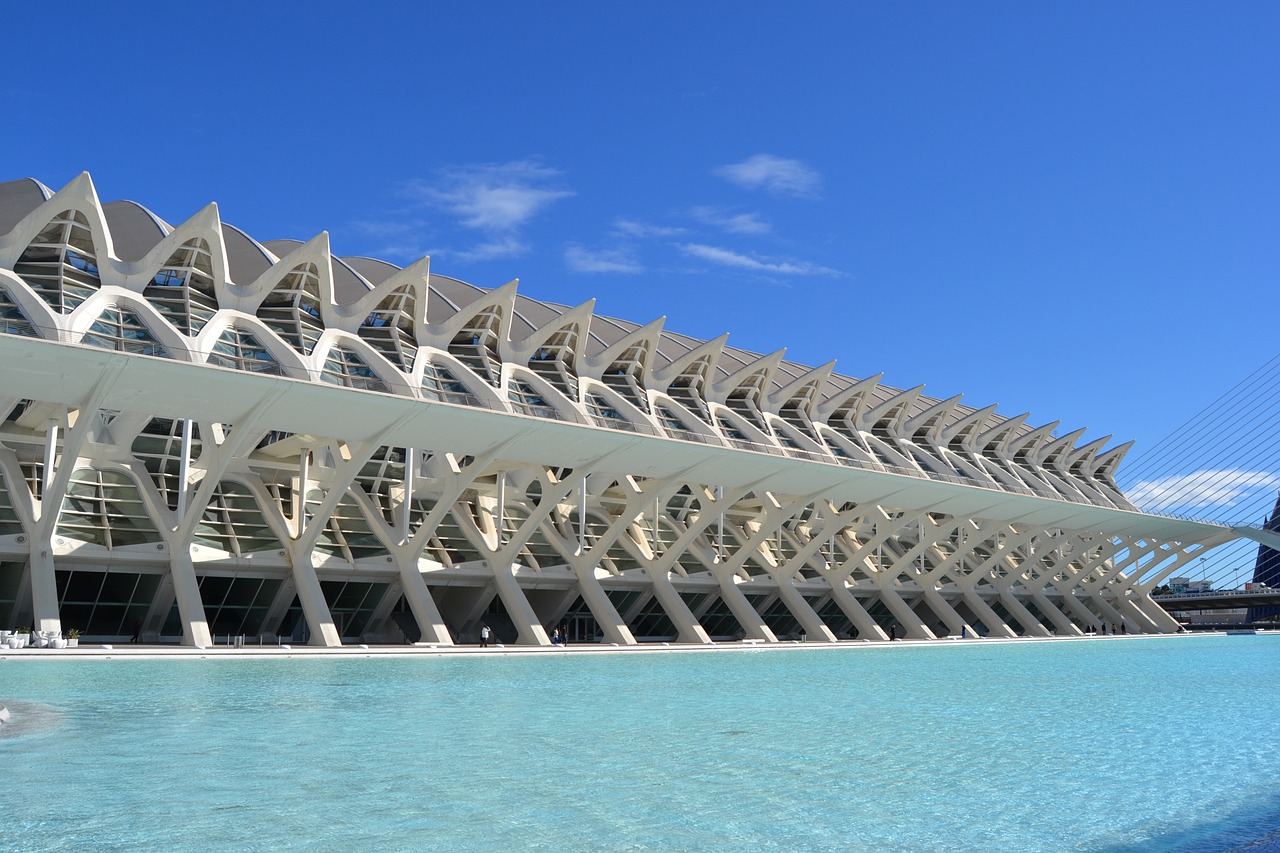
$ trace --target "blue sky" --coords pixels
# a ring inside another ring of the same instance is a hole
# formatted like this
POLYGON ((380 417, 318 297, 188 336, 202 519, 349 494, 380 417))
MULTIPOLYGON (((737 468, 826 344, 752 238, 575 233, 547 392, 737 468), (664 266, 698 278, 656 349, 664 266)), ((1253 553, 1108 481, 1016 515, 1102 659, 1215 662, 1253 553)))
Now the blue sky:
POLYGON ((1275 353, 1274 295, 1279 257, 1280 5, 1263 3, 757 3, 288 5, 228 4, 74 4, 55 21, 38 5, 9 8, 0 95, 7 129, 0 142, 4 178, 35 176, 56 188, 87 168, 104 199, 133 198, 175 223, 216 199, 226 220, 263 239, 330 233, 335 251, 407 262, 430 253, 433 271, 492 287, 518 277, 529 296, 572 304, 596 297, 598 311, 644 322, 665 313, 668 329, 707 338, 729 330, 734 345, 815 365, 837 358, 839 371, 858 377, 884 371, 886 382, 1016 413, 1150 446, 1275 353))

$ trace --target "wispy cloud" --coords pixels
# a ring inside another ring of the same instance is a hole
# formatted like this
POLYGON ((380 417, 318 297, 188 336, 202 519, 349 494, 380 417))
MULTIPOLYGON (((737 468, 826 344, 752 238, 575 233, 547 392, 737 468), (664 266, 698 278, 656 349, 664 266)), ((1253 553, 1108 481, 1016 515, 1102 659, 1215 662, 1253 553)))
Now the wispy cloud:
POLYGON ((1249 471, 1234 469, 1201 470, 1187 474, 1176 475, 1138 483, 1127 495, 1133 503, 1150 511, 1157 511, 1181 508, 1225 508, 1234 506, 1263 489, 1272 490, 1280 485, 1280 475, 1262 471, 1249 471))
POLYGON ((838 270, 808 262, 789 259, 761 258, 719 247, 702 244, 685 243, 679 246, 680 250, 689 256, 724 266, 757 272, 787 275, 814 276, 814 275, 835 276, 840 275, 838 270))
POLYGON ((613 228, 616 233, 627 236, 644 239, 655 238, 669 238, 679 236, 687 233, 687 229, 681 227, 659 226, 623 218, 615 219, 613 228))
POLYGON ((565 263, 572 271, 580 273, 600 273, 633 274, 643 272, 643 267, 628 250, 619 248, 609 249, 591 250, 576 244, 571 244, 566 247, 564 254, 565 263))
POLYGON ((771 232, 772 226, 760 218, 760 214, 755 212, 741 213, 734 213, 717 208, 705 206, 699 206, 691 209, 690 214, 693 218, 705 224, 712 225, 732 234, 760 235, 771 232))
POLYGON ((521 232, 529 222, 557 201, 575 195, 562 184, 562 173, 535 160, 528 159, 499 163, 468 164, 441 169, 435 179, 410 181, 401 188, 401 195, 418 205, 445 211, 453 216, 458 226, 483 233, 485 238, 468 249, 438 249, 438 254, 463 262, 482 261, 519 255, 529 251, 530 245, 521 232))
POLYGON ((527 253, 531 248, 529 244, 514 234, 500 235, 463 250, 444 250, 437 253, 447 257, 464 262, 473 262, 484 261, 507 257, 513 257, 527 253))
POLYGON ((821 175, 799 160, 783 158, 768 154, 756 154, 740 162, 717 167, 712 173, 741 187, 749 189, 763 189, 776 195, 799 197, 813 197, 818 195, 821 187, 821 175))
POLYGON ((438 183, 414 181, 405 186, 405 195, 436 205, 456 215, 464 227, 495 232, 513 231, 523 226, 535 215, 556 201, 575 194, 557 185, 562 173, 530 159, 503 163, 475 164, 442 169, 438 183))

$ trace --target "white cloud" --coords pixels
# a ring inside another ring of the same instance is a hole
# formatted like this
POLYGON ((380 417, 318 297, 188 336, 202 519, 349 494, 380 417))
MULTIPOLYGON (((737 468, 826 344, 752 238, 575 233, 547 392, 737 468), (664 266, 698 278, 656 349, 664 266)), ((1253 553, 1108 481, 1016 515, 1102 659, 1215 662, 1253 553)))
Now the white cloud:
POLYGON ((564 259, 568 267, 575 272, 584 273, 606 273, 633 274, 643 272, 643 268, 628 251, 621 249, 590 250, 576 244, 570 244, 565 248, 564 259))
POLYGON ((442 207, 457 216, 464 227, 498 233, 517 231, 537 214, 558 200, 572 196, 573 192, 554 185, 560 175, 559 171, 529 160, 504 163, 467 165, 444 170, 437 185, 415 180, 406 186, 405 193, 411 197, 442 207))
POLYGON ((668 238, 682 235, 687 233, 687 229, 679 227, 658 226, 633 220, 620 218, 614 221, 614 231, 623 235, 639 238, 668 238))
POLYGON ((739 163, 724 165, 713 170, 714 174, 746 189, 764 189, 774 194, 801 197, 815 197, 820 190, 821 175, 800 161, 767 154, 756 154, 739 163))
POLYGON ((759 235, 768 233, 772 230, 772 226, 761 219, 759 214, 754 212, 735 214, 716 208, 704 206, 700 206, 690 209, 690 215, 701 222, 720 228, 728 233, 737 234, 759 235))
POLYGON ((1205 470, 1138 483, 1127 495, 1132 502, 1150 511, 1159 511, 1180 508, 1223 508, 1233 506, 1262 489, 1270 490, 1280 486, 1280 475, 1262 471, 1244 471, 1236 469, 1205 470))
POLYGON ((486 261, 499 258, 516 256, 524 254, 530 250, 529 244, 514 235, 502 235, 464 250, 445 250, 438 252, 441 256, 455 259, 464 262, 486 261))
POLYGON ((835 276, 840 274, 837 270, 803 261, 780 259, 760 258, 718 247, 701 244, 681 244, 678 248, 687 255, 724 266, 758 272, 788 275, 816 275, 835 276))

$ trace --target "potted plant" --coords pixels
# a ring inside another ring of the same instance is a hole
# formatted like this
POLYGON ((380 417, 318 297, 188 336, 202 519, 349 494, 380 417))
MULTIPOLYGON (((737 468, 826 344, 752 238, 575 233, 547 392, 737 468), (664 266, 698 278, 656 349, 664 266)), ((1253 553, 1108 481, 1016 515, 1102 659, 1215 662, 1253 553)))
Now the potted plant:
POLYGON ((17 632, 18 645, 17 648, 25 648, 30 644, 31 634, 31 629, 28 627, 20 627, 17 632))
POLYGON ((77 648, 79 643, 80 633, 79 629, 72 628, 67 631, 67 648, 77 648))

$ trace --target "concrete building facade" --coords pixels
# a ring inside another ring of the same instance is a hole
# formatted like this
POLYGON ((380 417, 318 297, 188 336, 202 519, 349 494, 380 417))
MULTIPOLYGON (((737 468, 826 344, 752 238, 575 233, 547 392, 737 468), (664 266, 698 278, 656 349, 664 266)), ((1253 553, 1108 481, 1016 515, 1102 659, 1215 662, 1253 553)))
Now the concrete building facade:
POLYGON ((525 297, 513 283, 487 290, 431 272, 427 258, 407 266, 331 255, 327 237, 260 242, 222 221, 214 204, 174 227, 134 202, 102 203, 86 173, 56 192, 30 178, 0 185, 0 624, 205 645, 224 635, 283 637, 330 646, 353 642, 468 642, 488 623, 506 643, 547 644, 550 626, 567 626, 572 641, 873 640, 961 635, 1071 635, 1115 624, 1135 633, 1176 631, 1178 626, 1148 595, 1154 586, 1233 534, 1221 527, 1139 513, 1114 484, 1126 448, 983 408, 814 367, 669 332, 661 319, 642 325, 525 297))

